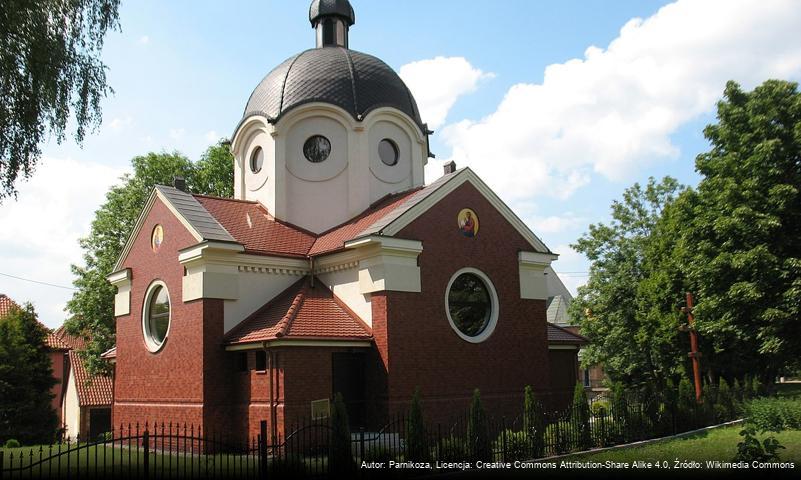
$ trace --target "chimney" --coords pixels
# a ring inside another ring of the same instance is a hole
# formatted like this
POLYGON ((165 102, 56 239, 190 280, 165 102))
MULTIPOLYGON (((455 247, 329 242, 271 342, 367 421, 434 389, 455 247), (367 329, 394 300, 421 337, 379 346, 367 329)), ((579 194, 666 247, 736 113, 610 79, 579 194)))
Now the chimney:
POLYGON ((456 170, 456 165, 455 161, 450 161, 444 165, 444 174, 447 175, 455 172, 456 170))
POLYGON ((181 191, 186 192, 186 182, 184 178, 180 176, 175 176, 173 182, 173 186, 177 189, 181 191))

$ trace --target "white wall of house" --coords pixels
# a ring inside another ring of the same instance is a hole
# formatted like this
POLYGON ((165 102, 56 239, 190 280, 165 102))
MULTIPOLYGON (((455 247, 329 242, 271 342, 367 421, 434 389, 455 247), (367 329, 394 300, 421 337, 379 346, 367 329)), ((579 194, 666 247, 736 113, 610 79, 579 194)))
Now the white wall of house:
POLYGON ((70 368, 66 392, 63 402, 63 414, 64 424, 66 428, 66 434, 67 438, 74 439, 78 437, 81 433, 80 429, 81 421, 81 409, 79 403, 76 381, 74 375, 74 370, 70 368))

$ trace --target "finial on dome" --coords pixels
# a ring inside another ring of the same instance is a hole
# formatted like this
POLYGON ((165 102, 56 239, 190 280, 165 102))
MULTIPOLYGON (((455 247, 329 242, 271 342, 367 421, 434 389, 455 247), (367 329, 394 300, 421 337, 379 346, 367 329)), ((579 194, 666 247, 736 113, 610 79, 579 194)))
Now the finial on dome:
POLYGON ((316 31, 316 44, 318 48, 336 46, 348 48, 348 39, 349 27, 355 24, 355 14, 353 8, 348 0, 313 0, 310 6, 309 15, 309 19, 313 27, 316 31))

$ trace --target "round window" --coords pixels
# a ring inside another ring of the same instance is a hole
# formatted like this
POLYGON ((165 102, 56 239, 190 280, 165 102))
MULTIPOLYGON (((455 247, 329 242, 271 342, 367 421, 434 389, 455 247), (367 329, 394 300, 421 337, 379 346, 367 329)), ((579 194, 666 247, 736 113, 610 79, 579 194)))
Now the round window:
POLYGON ((250 168, 253 173, 259 173, 262 169, 264 161, 264 153, 262 147, 256 147, 251 155, 250 162, 250 168))
POLYGON ((497 295, 491 282, 483 273, 475 269, 468 268, 459 271, 451 279, 446 293, 447 313, 450 324, 461 338, 472 343, 478 343, 487 339, 492 333, 497 322, 498 314, 498 302, 497 295))
POLYGON ((169 331, 171 312, 169 296, 166 286, 161 282, 156 282, 149 288, 145 301, 145 306, 143 314, 143 326, 145 342, 150 351, 155 352, 159 350, 163 345, 169 331))
POLYGON ((315 135, 306 140, 303 147, 303 152, 306 159, 313 163, 320 163, 326 160, 329 156, 331 152, 331 146, 330 142, 326 137, 319 135, 315 135))
POLYGON ((393 166, 397 164, 399 156, 399 150, 396 144, 392 140, 388 139, 384 139, 379 142, 378 149, 379 157, 384 164, 388 166, 393 166))

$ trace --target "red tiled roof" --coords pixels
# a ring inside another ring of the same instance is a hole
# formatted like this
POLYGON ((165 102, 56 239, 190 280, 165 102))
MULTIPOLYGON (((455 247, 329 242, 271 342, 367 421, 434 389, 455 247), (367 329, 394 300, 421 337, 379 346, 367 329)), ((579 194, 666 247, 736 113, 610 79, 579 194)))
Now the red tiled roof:
POLYGON ((373 206, 358 216, 346 223, 321 234, 310 250, 308 254, 314 256, 335 251, 343 248, 345 242, 353 239, 387 215, 392 212, 421 189, 417 188, 389 196, 373 205, 373 206))
POLYGON ((72 350, 68 352, 71 367, 76 384, 76 388, 78 395, 79 404, 81 407, 90 406, 110 406, 113 402, 113 383, 111 377, 98 375, 93 377, 86 371, 85 366, 77 351, 72 350))
POLYGON ((585 345, 589 343, 588 339, 576 333, 571 332, 565 328, 549 323, 547 325, 547 329, 548 343, 553 344, 580 345, 585 345))
POLYGON ((9 314, 13 310, 11 309, 16 309, 20 308, 19 305, 10 298, 4 294, 0 294, 0 317, 3 317, 9 314))
POLYGON ((70 349, 79 350, 85 350, 87 341, 86 339, 80 336, 75 336, 69 335, 66 331, 65 327, 62 325, 53 332, 54 337, 55 336, 70 349))
POLYGON ((47 334, 45 345, 53 350, 70 350, 71 348, 68 344, 59 337, 55 332, 52 332, 47 334))
POLYGON ((298 256, 305 256, 315 241, 315 235, 299 228, 276 220, 267 211, 261 203, 196 195, 198 201, 231 235, 238 242, 242 244, 248 253, 298 256))
POLYGON ((305 277, 280 294, 232 330, 226 337, 226 344, 243 344, 282 339, 368 340, 372 339, 372 335, 367 325, 345 306, 338 302, 328 288, 318 283, 313 289, 305 277))

